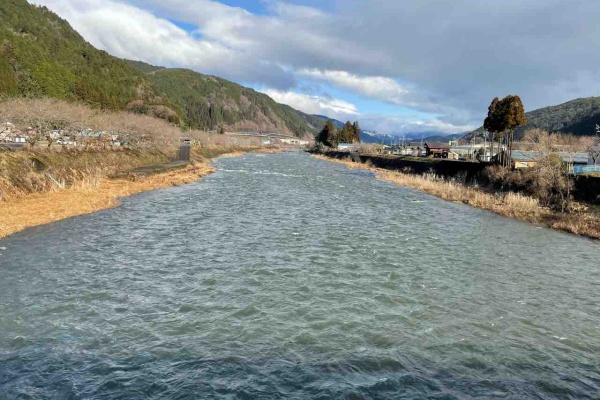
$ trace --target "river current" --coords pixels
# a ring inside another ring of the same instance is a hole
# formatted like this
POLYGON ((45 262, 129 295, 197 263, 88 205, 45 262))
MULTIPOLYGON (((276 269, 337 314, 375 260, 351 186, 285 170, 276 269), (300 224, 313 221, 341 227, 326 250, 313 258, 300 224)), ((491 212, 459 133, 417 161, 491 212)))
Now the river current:
POLYGON ((375 179, 370 172, 312 158, 300 152, 216 160, 217 172, 194 184, 146 193, 125 199, 121 207, 28 230, 0 241, 0 399, 274 399, 463 399, 486 398, 531 399, 600 399, 600 246, 595 242, 508 219, 375 179))

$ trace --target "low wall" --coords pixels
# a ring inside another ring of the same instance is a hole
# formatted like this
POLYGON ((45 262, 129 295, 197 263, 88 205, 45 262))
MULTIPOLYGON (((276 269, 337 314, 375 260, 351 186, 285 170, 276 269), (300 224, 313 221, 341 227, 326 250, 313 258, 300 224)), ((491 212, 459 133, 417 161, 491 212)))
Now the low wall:
POLYGON ((593 176, 580 175, 575 178, 574 187, 574 198, 578 200, 587 202, 593 204, 600 204, 600 177, 593 176))
MULTIPOLYGON (((469 182, 477 181, 482 182, 486 181, 483 171, 487 165, 486 163, 479 163, 440 159, 424 159, 423 161, 416 159, 393 156, 360 155, 357 153, 351 152, 328 151, 326 155, 333 158, 340 159, 346 159, 351 158, 353 161, 365 163, 369 162, 375 167, 392 170, 404 170, 408 168, 412 173, 419 174, 423 174, 432 172, 440 176, 447 178, 451 178, 459 176, 469 182)), ((593 204, 600 204, 600 177, 580 175, 575 178, 573 196, 576 200, 593 204)))
POLYGON ((448 178, 459 176, 463 177, 468 181, 477 180, 487 164, 443 159, 425 159, 422 161, 416 159, 392 156, 360 155, 356 153, 331 151, 326 153, 327 156, 338 159, 346 159, 350 157, 353 161, 365 163, 369 162, 375 167, 393 170, 401 170, 410 169, 411 173, 420 174, 431 173, 448 178))

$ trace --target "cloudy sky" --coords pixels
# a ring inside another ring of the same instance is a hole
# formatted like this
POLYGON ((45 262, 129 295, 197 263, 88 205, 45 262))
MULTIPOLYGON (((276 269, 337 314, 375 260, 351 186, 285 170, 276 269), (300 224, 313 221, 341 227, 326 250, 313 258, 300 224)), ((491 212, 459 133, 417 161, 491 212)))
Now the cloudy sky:
POLYGON ((117 56, 169 67, 183 67, 233 80, 268 94, 276 100, 306 112, 361 121, 361 126, 387 133, 401 133, 425 131, 461 132, 480 126, 493 96, 520 95, 527 110, 560 103, 574 98, 600 95, 600 0, 507 0, 492 2, 477 0, 220 0, 29 0, 48 7, 67 20, 92 44, 117 56))

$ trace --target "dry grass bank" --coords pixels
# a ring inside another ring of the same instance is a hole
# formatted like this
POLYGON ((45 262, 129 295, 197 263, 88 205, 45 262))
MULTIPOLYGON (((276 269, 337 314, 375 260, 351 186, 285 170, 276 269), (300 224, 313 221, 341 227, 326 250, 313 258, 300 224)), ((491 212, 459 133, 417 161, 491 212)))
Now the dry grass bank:
POLYGON ((68 189, 56 190, 49 192, 30 194, 11 201, 0 202, 0 238, 17 232, 26 228, 45 224, 67 218, 91 213, 97 211, 114 207, 118 205, 118 199, 146 191, 191 183, 213 172, 214 168, 207 163, 194 163, 185 168, 140 178, 133 181, 122 179, 113 180, 105 178, 98 179, 94 184, 77 185, 68 189))
POLYGON ((59 150, 41 149, 31 152, 20 151, 10 152, 0 152, 0 202, 12 200, 34 193, 46 192, 62 188, 91 185, 92 186, 101 179, 118 171, 168 162, 169 158, 166 153, 155 149, 141 149, 137 150, 122 148, 109 150, 93 149, 81 149, 59 150))
POLYGON ((517 219, 571 233, 596 239, 600 239, 600 212, 581 205, 578 211, 568 214, 562 214, 541 206, 537 199, 513 192, 501 193, 490 193, 476 187, 466 185, 462 183, 445 180, 433 175, 417 175, 377 168, 364 164, 315 155, 314 157, 332 162, 340 163, 352 168, 361 168, 370 170, 376 173, 377 178, 419 190, 449 201, 465 204, 482 209, 491 211, 500 215, 517 219))

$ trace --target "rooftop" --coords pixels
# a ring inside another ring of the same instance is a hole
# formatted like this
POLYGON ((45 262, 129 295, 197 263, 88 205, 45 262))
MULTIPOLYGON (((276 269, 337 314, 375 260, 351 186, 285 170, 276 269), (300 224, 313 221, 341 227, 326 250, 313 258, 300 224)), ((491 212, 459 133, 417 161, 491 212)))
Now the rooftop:
MULTIPOLYGON (((532 151, 512 150, 512 159, 516 161, 529 162, 539 161, 540 160, 547 156, 548 153, 536 151, 532 151)), ((578 164, 587 164, 588 160, 588 153, 581 153, 559 152, 559 156, 562 158, 563 162, 568 162, 578 164)))

